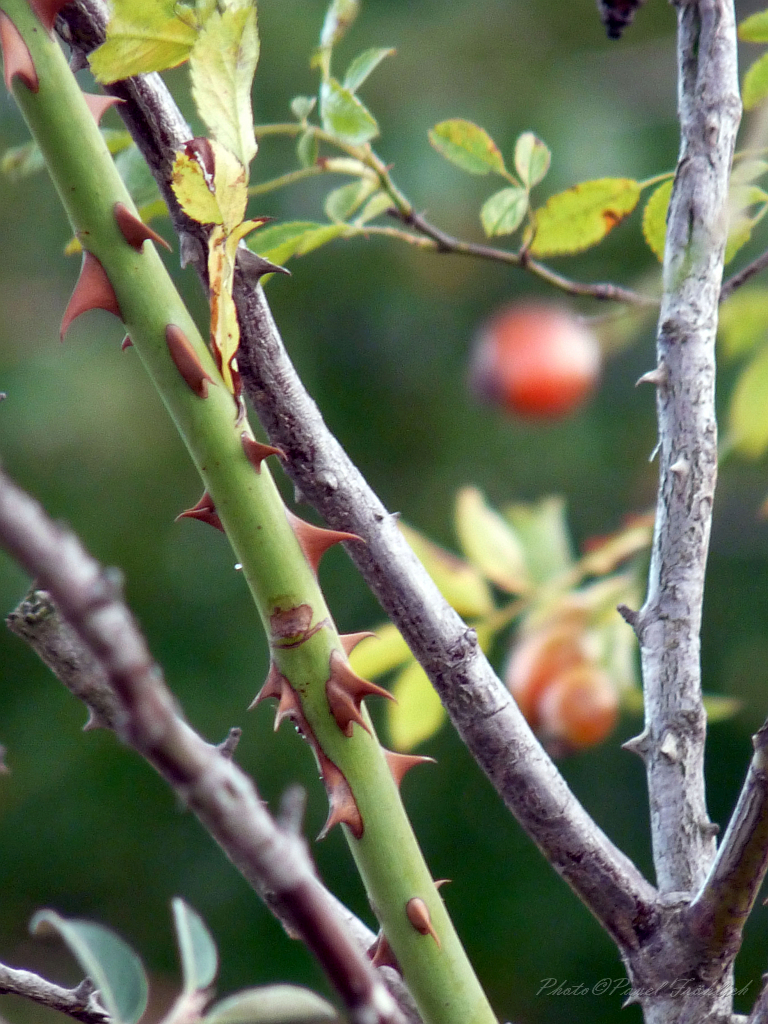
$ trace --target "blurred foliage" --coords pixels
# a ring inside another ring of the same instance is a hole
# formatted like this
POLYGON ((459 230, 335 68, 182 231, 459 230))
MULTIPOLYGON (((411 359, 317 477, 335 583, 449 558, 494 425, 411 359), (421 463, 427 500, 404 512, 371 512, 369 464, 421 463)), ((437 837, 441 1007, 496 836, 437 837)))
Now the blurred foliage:
MULTIPOLYGON (((308 833, 316 835, 326 815, 325 798, 309 752, 289 729, 273 735, 269 711, 244 712, 267 672, 267 651, 256 616, 223 537, 199 524, 172 520, 200 496, 195 471, 132 351, 120 353, 121 330, 105 313, 88 313, 58 342, 58 322, 79 268, 61 255, 71 231, 45 177, 2 181, 0 357, 0 456, 6 469, 77 530, 98 559, 125 570, 128 596, 191 722, 213 741, 237 723, 245 728, 237 758, 272 805, 286 785, 299 780, 309 789, 308 833)), ((497 508, 560 493, 567 501, 576 544, 614 530, 626 513, 651 506, 656 484, 654 390, 632 386, 653 364, 652 316, 628 337, 607 307, 583 301, 573 307, 596 320, 610 358, 595 400, 567 421, 535 427, 477 405, 465 386, 469 347, 477 325, 500 304, 548 290, 513 268, 417 251, 374 238, 337 242, 292 261, 293 277, 269 282, 269 299, 296 366, 334 431, 388 506, 437 543, 453 546, 452 509, 459 488, 477 486, 497 508)), ((220 992, 279 980, 325 988, 307 952, 290 940, 159 779, 107 734, 79 732, 86 715, 14 636, 0 633, 0 734, 12 773, 0 779, 0 852, 5 878, 0 915, 0 959, 68 981, 77 977, 59 952, 27 937, 26 924, 40 906, 110 925, 140 950, 151 975, 156 1010, 177 971, 168 902, 180 894, 202 913, 220 949, 220 992)), ((446 231, 482 241, 477 212, 489 195, 485 179, 461 174, 428 145, 427 130, 453 117, 481 123, 505 154, 527 130, 545 140, 553 155, 546 187, 563 191, 579 180, 624 176, 641 181, 676 162, 674 13, 666 4, 647 4, 620 43, 607 41, 592 2, 554 5, 543 0, 453 0, 366 0, 353 34, 338 44, 340 68, 368 47, 398 46, 365 84, 365 100, 382 130, 378 150, 413 203, 446 231)), ((500 1017, 526 1024, 615 1020, 624 990, 591 994, 597 982, 625 977, 614 947, 514 823, 451 730, 444 729, 422 748, 439 762, 406 778, 403 795, 435 877, 453 877, 445 899, 500 1017), (539 995, 547 978, 588 988, 586 997, 539 995)), ((765 718, 768 647, 768 530, 757 514, 766 492, 765 461, 744 461, 734 451, 721 470, 701 646, 705 689, 740 697, 743 711, 711 731, 708 771, 711 815, 725 824, 750 755, 749 733, 765 718)), ((618 745, 637 728, 637 717, 626 717, 609 743, 561 762, 569 784, 606 831, 652 877, 642 767, 618 745)), ((258 122, 287 120, 291 97, 314 94, 318 73, 307 66, 325 11, 325 0, 263 0, 258 9, 262 49, 253 100, 258 122)), ((598 249, 556 261, 556 269, 581 280, 658 281, 658 262, 643 242, 637 209, 598 249)), ((342 552, 330 553, 320 573, 340 629, 364 629, 381 614, 342 552)), ((248 215, 315 222, 328 188, 313 178, 253 200, 248 215)), ((324 880, 366 920, 373 922, 340 835, 312 847, 324 880)), ((759 899, 736 968, 742 1011, 754 998, 764 966, 768 913, 759 899)), ((295 140, 262 140, 252 181, 267 181, 293 165, 295 140)), ((28 581, 0 555, 0 604, 8 610, 22 597, 28 581)), ((173 255, 166 259, 201 326, 208 317, 197 283, 173 255)), ((0 106, 1 148, 24 144, 27 134, 14 104, 0 106)), ((5 997, 0 1012, 18 1022, 47 1019, 42 1012, 5 997)), ((166 76, 197 132, 183 70, 166 76)), ((742 364, 724 361, 720 384, 724 411, 742 364)), ((751 238, 738 260, 756 256, 760 243, 751 238)), ((763 351, 764 330, 749 353, 763 351)), ((640 1020, 633 1006, 622 1017, 640 1020)))

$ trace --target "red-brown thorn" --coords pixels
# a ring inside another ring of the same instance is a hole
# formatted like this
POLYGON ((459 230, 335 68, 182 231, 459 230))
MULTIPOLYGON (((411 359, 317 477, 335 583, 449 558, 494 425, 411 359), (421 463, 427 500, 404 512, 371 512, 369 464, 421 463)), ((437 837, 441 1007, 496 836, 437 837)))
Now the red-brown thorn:
POLYGON ((260 473, 261 467, 261 462, 266 458, 272 455, 276 455, 283 459, 287 457, 282 449, 258 442, 245 432, 241 432, 241 440, 244 453, 249 462, 253 465, 257 473, 260 473))
POLYGON ((298 697, 288 681, 279 671, 276 665, 272 661, 267 678, 262 688, 247 709, 252 709, 265 699, 276 697, 279 701, 274 724, 274 730, 277 731, 285 718, 289 718, 297 724, 303 735, 308 736, 308 727, 302 714, 298 697))
POLYGON ((106 111, 113 106, 125 102, 122 98, 100 94, 83 93, 83 97, 97 125, 99 124, 101 119, 106 111))
POLYGON ((114 214, 118 227, 126 240, 136 251, 140 251, 145 240, 151 240, 171 251, 171 246, 167 241, 121 203, 116 203, 114 207, 114 214))
POLYGON ((349 655, 359 643, 368 638, 376 638, 376 633, 369 631, 364 631, 348 634, 340 634, 339 639, 346 654, 349 655))
POLYGON ((5 85, 8 91, 12 93, 12 78, 17 75, 22 81, 33 93, 38 93, 39 83, 34 63, 28 48, 17 28, 5 12, 0 11, 0 46, 3 56, 5 85))
POLYGON ((123 319, 114 290, 104 269, 98 259, 91 253, 84 249, 81 269, 79 277, 62 319, 60 334, 62 340, 73 321, 81 314, 92 309, 104 309, 123 319))
POLYGON ((388 966, 402 974, 401 969, 392 949, 383 931, 380 931, 373 945, 368 949, 367 953, 374 967, 388 966))
POLYGON ((379 695, 394 701, 392 694, 385 689, 360 677, 355 673, 342 653, 334 649, 330 656, 330 675, 326 685, 326 694, 331 713, 340 729, 348 737, 352 736, 354 722, 371 732, 361 713, 361 702, 366 696, 379 695))
POLYGON ((48 32, 52 32, 56 17, 60 10, 64 7, 68 0, 28 0, 29 5, 43 26, 48 32))
POLYGON ((175 521, 185 518, 192 518, 208 524, 224 533, 224 529, 211 498, 206 490, 197 504, 189 509, 184 511, 177 516, 175 521))
POLYGON ((432 924, 429 911, 424 901, 418 897, 413 897, 406 903, 406 914, 411 925, 422 935, 431 935, 440 949, 441 944, 440 940, 432 924))
POLYGON ((360 537, 355 534, 331 530, 315 526, 301 519, 286 508, 286 516, 312 569, 316 573, 322 555, 333 545, 345 541, 363 541, 360 537))
POLYGON ((421 764, 432 763, 436 763, 434 758, 426 756, 414 755, 394 752, 385 749, 383 752, 391 773, 399 789, 403 778, 410 769, 421 764))
POLYGON ((323 780, 326 787, 330 805, 329 815, 317 839, 323 839, 334 825, 341 823, 346 824, 355 838, 359 840, 363 835, 364 827, 360 811, 347 781, 340 769, 317 747, 316 751, 323 780))
POLYGON ((206 398, 208 394, 208 385, 214 382, 204 369, 200 360, 191 343, 182 330, 173 323, 166 327, 166 340, 170 355, 181 376, 190 389, 200 398, 206 398))

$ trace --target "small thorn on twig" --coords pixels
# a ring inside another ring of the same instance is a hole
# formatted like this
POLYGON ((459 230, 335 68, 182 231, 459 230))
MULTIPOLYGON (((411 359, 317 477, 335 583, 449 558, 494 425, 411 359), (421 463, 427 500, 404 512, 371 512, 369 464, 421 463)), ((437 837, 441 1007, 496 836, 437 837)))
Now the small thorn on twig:
POLYGON ((649 734, 646 728, 640 734, 627 740, 622 744, 622 748, 628 752, 635 754, 644 761, 648 752, 649 734))
POLYGON ((667 373, 664 365, 660 365, 649 371, 638 378, 635 385, 636 387, 642 384, 647 383, 653 384, 659 386, 665 384, 667 380, 667 373))
POLYGON ((689 474, 689 465, 686 459, 681 457, 669 466, 669 472, 677 476, 681 479, 684 479, 689 474))
POLYGON ((623 604, 619 604, 617 607, 617 611, 626 622, 634 629, 636 628, 639 617, 639 612, 634 610, 623 604))
POLYGON ((227 736, 217 747, 221 754, 229 760, 233 758, 236 749, 242 735, 242 729, 239 727, 232 727, 227 736))

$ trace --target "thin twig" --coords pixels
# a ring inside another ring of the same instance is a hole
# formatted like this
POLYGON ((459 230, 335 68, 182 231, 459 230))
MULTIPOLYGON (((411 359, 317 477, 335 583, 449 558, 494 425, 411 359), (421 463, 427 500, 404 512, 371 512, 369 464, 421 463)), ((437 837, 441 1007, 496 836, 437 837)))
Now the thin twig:
POLYGON ((253 888, 282 907, 282 917, 317 957, 355 1024, 403 1024, 398 1006, 340 918, 333 901, 318 880, 304 843, 292 830, 281 831, 262 804, 250 779, 218 748, 207 743, 183 721, 144 640, 122 599, 119 576, 98 565, 69 530, 52 522, 38 504, 0 472, 0 545, 49 590, 59 608, 97 659, 122 705, 118 734, 148 760, 192 810, 253 888))
POLYGON ((692 932, 701 937, 709 956, 725 965, 732 962, 741 944, 743 930, 768 868, 768 721, 753 738, 754 753, 736 806, 710 872, 702 888, 691 905, 689 917, 692 932))
MULTIPOLYGON (((578 894, 623 950, 633 950, 656 925, 655 891, 626 856, 614 846, 579 803, 531 731, 508 692, 479 649, 475 635, 446 602, 402 536, 395 522, 329 430, 290 362, 263 293, 239 271, 234 292, 242 331, 238 360, 244 386, 268 435, 287 453, 286 470, 297 488, 334 528, 354 532, 367 542, 349 546, 349 555, 426 670, 465 743, 509 807, 551 863, 578 894)), ((174 101, 158 76, 144 76, 109 87, 127 100, 118 109, 143 152, 151 155, 150 165, 164 197, 172 193, 169 182, 173 153, 187 139, 174 101)), ((82 13, 76 27, 79 44, 88 47, 89 12, 100 7, 99 0, 78 0, 71 6, 82 13)), ((176 229, 187 234, 193 231, 173 199, 171 211, 176 229)), ((207 280, 204 249, 188 251, 203 281, 207 280)), ((62 12, 72 27, 69 4, 62 12)))
POLYGON ((35 1003, 58 1011, 86 1024, 109 1024, 112 1018, 106 1010, 99 1006, 95 986, 87 979, 74 988, 68 989, 53 983, 32 972, 11 967, 0 963, 0 994, 16 995, 27 999, 35 1003))
POLYGON ((754 276, 761 272, 768 267, 768 250, 757 257, 725 282, 721 288, 720 297, 720 302, 724 302, 736 290, 743 285, 754 276))

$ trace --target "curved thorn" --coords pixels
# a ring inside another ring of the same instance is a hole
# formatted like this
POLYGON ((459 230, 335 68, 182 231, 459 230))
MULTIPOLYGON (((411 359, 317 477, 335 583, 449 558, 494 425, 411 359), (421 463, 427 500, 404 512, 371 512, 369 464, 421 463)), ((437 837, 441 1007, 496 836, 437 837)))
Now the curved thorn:
POLYGON ((129 335, 127 333, 121 344, 121 350, 124 351, 128 349, 129 347, 133 347, 133 343, 129 335))
POLYGON ((12 93, 12 80, 16 75, 35 94, 39 88, 39 83, 36 70, 28 48, 17 28, 5 12, 0 11, 0 48, 3 54, 4 74, 5 85, 9 93, 12 93))
POLYGON ((52 32, 56 17, 61 10, 69 0, 28 0, 29 5, 43 26, 48 32, 52 32))
MULTIPOLYGON (((243 275, 250 284, 255 286, 262 277, 270 273, 280 273, 291 276, 291 272, 286 268, 273 263, 249 249, 242 249, 238 251, 237 258, 238 267, 243 275)), ((267 220, 271 218, 263 218, 267 220)))
POLYGON ((339 635, 339 639, 344 650, 348 656, 357 645, 367 638, 375 638, 376 634, 371 631, 363 631, 359 632, 339 635))
POLYGON ((251 710, 264 700, 270 698, 275 698, 280 699, 282 692, 283 677, 282 676, 273 662, 271 662, 269 671, 265 682, 260 690, 249 706, 247 710, 251 710))
POLYGON ((66 309, 61 323, 60 336, 62 340, 73 321, 81 314, 92 309, 104 309, 123 319, 114 290, 104 269, 99 261, 92 253, 84 249, 80 275, 66 309))
POLYGON ((97 125, 98 125, 105 112, 113 106, 126 102, 122 98, 100 94, 87 93, 83 92, 83 97, 97 125))
POLYGON ((441 944, 440 940, 432 925, 429 911, 426 905, 420 897, 415 897, 410 899, 406 905, 406 914, 411 925, 422 935, 432 935, 439 948, 441 944))
POLYGON ((376 940, 367 952, 373 966, 378 967, 386 966, 398 971, 402 974, 399 964, 389 943, 382 929, 377 936, 376 940))
POLYGON ((383 696, 391 700, 395 699, 389 691, 357 675, 353 670, 344 656, 338 651, 333 651, 330 656, 330 675, 326 685, 326 695, 331 713, 342 732, 348 737, 352 736, 353 724, 356 723, 371 732, 361 713, 361 703, 364 698, 372 695, 383 696))
POLYGON ((286 509, 286 516, 312 569, 316 573, 322 555, 333 545, 345 541, 358 541, 362 542, 362 538, 352 533, 331 530, 315 526, 305 521, 286 509))
POLYGON ((420 764, 432 763, 436 763, 434 758, 426 756, 398 753, 384 749, 384 755, 392 775, 399 789, 403 778, 410 769, 420 764))
POLYGON ((283 460, 287 459, 285 453, 282 449, 258 442, 251 437, 244 431, 241 435, 241 440, 245 456, 254 467, 257 473, 260 473, 261 467, 261 462, 266 458, 272 455, 277 455, 283 460))
POLYGON ((208 384, 215 383, 205 370, 191 343, 182 330, 174 324, 169 324, 166 328, 166 342, 172 359, 181 376, 189 388, 200 398, 206 398, 208 393, 208 384))
POLYGON ((360 839, 364 831, 364 826, 360 812, 346 778, 337 766, 318 748, 316 752, 319 760, 322 777, 328 794, 330 805, 329 815, 317 839, 323 839, 334 825, 342 823, 348 827, 356 839, 360 839))
POLYGON ((220 531, 225 532, 210 495, 205 491, 197 504, 189 509, 184 511, 177 516, 175 522, 183 518, 192 518, 208 524, 214 527, 220 531))
POLYGON ((171 251, 171 246, 166 240, 145 223, 122 203, 116 203, 113 209, 116 222, 124 238, 136 251, 140 251, 145 240, 151 240, 171 251))

